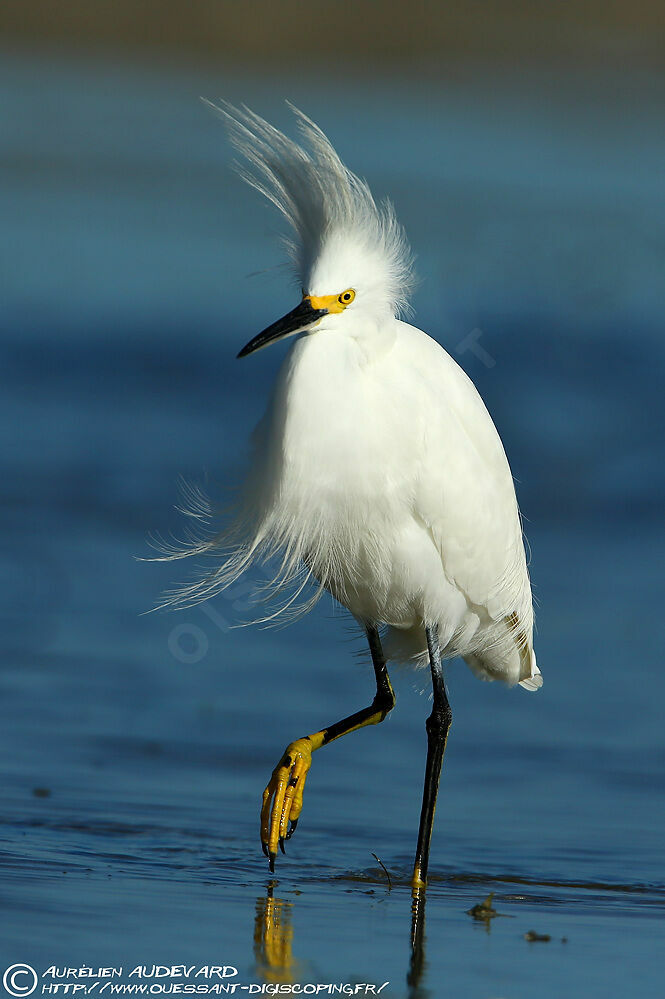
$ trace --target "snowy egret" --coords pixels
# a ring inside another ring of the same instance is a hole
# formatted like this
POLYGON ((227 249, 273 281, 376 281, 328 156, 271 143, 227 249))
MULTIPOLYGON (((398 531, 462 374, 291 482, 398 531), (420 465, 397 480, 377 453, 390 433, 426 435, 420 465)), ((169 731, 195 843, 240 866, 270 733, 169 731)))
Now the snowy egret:
MULTIPOLYGON (((408 302, 413 264, 408 244, 390 203, 376 204, 366 183, 347 169, 319 127, 294 107, 302 141, 296 143, 247 108, 215 107, 225 120, 233 143, 245 160, 240 174, 278 208, 292 229, 287 245, 303 297, 293 310, 253 338, 237 355, 242 358, 276 341, 301 332, 284 360, 267 413, 255 431, 251 466, 230 526, 164 556, 220 552, 217 568, 169 597, 171 603, 189 604, 220 592, 256 561, 277 560, 271 591, 279 602, 271 617, 308 607, 324 589, 349 610, 366 634, 376 679, 376 695, 369 706, 286 747, 263 794, 261 842, 273 871, 277 852, 293 834, 302 810, 304 786, 314 751, 348 733, 383 720, 396 702, 386 666, 391 659, 430 668, 434 705, 426 723, 428 753, 412 885, 424 889, 436 799, 451 715, 441 658, 462 657, 478 677, 536 690, 542 682, 532 646, 532 598, 513 480, 498 432, 471 380, 434 339, 398 318, 408 302), (298 603, 307 580, 317 583, 314 598, 298 603)), ((194 517, 204 517, 205 508, 195 502, 194 517)))

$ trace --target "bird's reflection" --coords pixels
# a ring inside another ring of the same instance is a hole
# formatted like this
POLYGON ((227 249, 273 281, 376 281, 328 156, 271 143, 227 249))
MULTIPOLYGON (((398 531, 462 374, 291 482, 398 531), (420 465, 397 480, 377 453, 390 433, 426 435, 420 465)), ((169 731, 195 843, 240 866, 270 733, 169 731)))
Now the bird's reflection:
POLYGON ((257 972, 266 982, 283 983, 295 983, 299 972, 299 966, 293 955, 293 927, 292 923, 293 903, 274 896, 275 880, 268 884, 266 897, 258 896, 256 904, 256 911, 254 929, 254 954, 257 972))
MULTIPOLYGON (((294 958, 293 951, 294 934, 293 923, 294 902, 274 896, 276 881, 271 881, 267 887, 266 896, 259 896, 256 901, 254 929, 254 954, 257 972, 265 982, 294 984, 303 969, 301 964, 294 958)), ((411 896, 410 959, 406 977, 409 999, 426 999, 432 994, 424 986, 426 963, 425 928, 426 897, 424 890, 414 889, 411 896)))
POLYGON ((424 970, 426 966, 425 953, 425 921, 426 897, 424 889, 414 888, 412 892, 411 909, 410 961, 407 976, 407 983, 409 987, 409 999, 424 999, 431 994, 422 987, 424 970))

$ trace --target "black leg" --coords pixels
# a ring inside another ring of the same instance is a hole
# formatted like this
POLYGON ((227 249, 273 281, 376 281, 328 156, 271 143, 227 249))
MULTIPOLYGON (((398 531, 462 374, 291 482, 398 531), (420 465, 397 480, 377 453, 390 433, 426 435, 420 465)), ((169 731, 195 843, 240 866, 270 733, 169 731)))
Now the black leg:
POLYGON ((421 890, 426 886, 431 835, 441 770, 448 733, 452 718, 452 712, 448 701, 441 662, 437 627, 426 627, 426 632, 433 688, 433 705, 432 712, 426 722, 428 746, 423 796, 417 847, 412 880, 412 888, 421 890))
POLYGON ((271 872, 273 871, 278 845, 284 853, 284 844, 294 833, 302 807, 304 785, 311 763, 311 756, 314 751, 342 736, 363 727, 382 722, 395 703, 395 697, 389 678, 378 631, 374 625, 367 625, 366 631, 374 667, 377 689, 371 705, 326 728, 297 740, 289 745, 273 772, 271 779, 264 792, 261 816, 261 839, 263 851, 269 859, 271 872))
POLYGON ((389 678, 378 629, 374 626, 366 626, 366 631, 374 668, 377 688, 376 694, 371 705, 349 717, 331 725, 323 731, 322 745, 326 745, 330 742, 361 727, 382 722, 390 710, 395 706, 395 696, 389 678))

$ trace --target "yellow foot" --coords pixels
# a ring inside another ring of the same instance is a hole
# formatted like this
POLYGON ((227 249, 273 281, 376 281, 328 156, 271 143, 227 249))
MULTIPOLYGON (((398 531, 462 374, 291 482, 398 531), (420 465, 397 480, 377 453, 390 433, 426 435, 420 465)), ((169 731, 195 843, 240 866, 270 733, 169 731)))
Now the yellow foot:
POLYGON ((422 875, 421 863, 415 862, 411 883, 412 891, 412 897, 417 898, 424 895, 426 888, 426 881, 422 875))
POLYGON ((264 791, 261 815, 261 839, 263 851, 269 859, 271 873, 273 871, 278 847, 284 852, 284 844, 294 833, 302 807, 305 781, 311 765, 312 752, 316 747, 310 737, 304 737, 290 744, 286 749, 283 756, 273 771, 270 781, 264 791))

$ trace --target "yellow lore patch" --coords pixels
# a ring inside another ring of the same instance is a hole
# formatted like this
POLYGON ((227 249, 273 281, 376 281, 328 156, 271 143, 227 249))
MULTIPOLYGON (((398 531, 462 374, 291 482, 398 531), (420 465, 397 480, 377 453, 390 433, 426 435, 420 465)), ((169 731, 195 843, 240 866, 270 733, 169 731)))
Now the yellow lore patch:
POLYGON ((352 303, 355 298, 355 291, 352 289, 348 289, 337 295, 315 296, 307 295, 303 295, 303 300, 308 301, 313 309, 318 310, 324 310, 331 314, 341 313, 346 307, 352 303))

